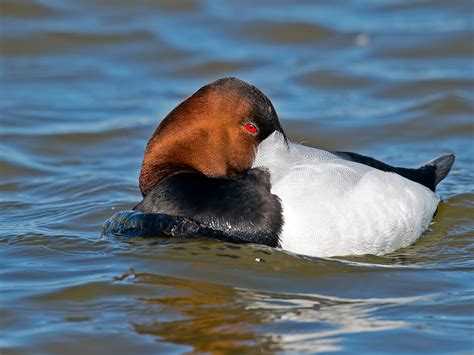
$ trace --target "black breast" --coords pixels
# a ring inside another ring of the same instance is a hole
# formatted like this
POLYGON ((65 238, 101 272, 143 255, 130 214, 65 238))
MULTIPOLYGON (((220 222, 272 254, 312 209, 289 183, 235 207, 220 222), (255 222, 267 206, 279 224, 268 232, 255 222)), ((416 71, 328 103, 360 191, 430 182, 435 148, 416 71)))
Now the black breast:
POLYGON ((193 173, 181 173, 166 178, 136 206, 134 210, 149 213, 183 217, 200 225, 202 230, 212 230, 211 237, 232 242, 243 242, 263 244, 274 247, 279 245, 279 236, 282 225, 282 209, 279 199, 270 192, 270 182, 269 173, 263 169, 255 168, 229 179, 219 179, 209 178, 201 174, 193 173))

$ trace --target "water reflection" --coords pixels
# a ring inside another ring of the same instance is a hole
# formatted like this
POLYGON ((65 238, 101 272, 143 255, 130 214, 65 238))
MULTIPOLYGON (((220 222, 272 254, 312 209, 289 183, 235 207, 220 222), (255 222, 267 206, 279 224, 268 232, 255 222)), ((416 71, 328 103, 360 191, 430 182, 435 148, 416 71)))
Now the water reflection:
POLYGON ((192 346, 195 352, 226 352, 231 350, 239 353, 272 350, 325 352, 344 349, 341 341, 347 334, 384 331, 408 326, 404 321, 385 319, 377 314, 388 308, 420 300, 424 297, 413 297, 389 299, 348 299, 316 295, 294 294, 281 294, 242 289, 200 281, 170 277, 153 274, 132 271, 120 277, 136 283, 158 285, 161 295, 154 297, 139 298, 140 300, 156 306, 156 322, 133 323, 136 333, 156 336, 161 340, 173 343, 192 346), (177 312, 173 321, 159 312, 163 309, 173 309, 177 312))
POLYGON ((230 1, 194 0, 97 0, 75 1, 45 0, 1 0, 0 13, 0 243, 1 277, 0 353, 76 354, 109 352, 113 354, 199 352, 331 351, 372 352, 472 352, 472 306, 474 182, 472 0, 442 1, 289 1, 238 0, 230 1), (183 98, 206 83, 230 74, 255 84, 271 97, 287 133, 296 140, 331 150, 352 150, 401 166, 414 166, 443 152, 455 152, 458 159, 449 177, 440 186, 439 192, 444 199, 430 231, 413 246, 383 257, 365 256, 335 260, 300 257, 265 248, 247 245, 238 247, 207 241, 145 240, 99 239, 100 225, 115 212, 130 208, 141 199, 136 180, 146 142, 162 117, 183 98), (112 279, 133 267, 141 271, 112 282, 112 279))
POLYGON ((141 324, 134 324, 135 331, 141 334, 148 334, 157 336, 169 342, 193 346, 195 352, 210 352, 233 351, 237 353, 274 349, 276 345, 271 336, 257 333, 255 329, 264 323, 258 312, 245 308, 245 300, 238 298, 238 292, 234 288, 205 282, 181 279, 153 274, 133 273, 134 282, 158 285, 161 289, 167 285, 172 291, 159 297, 147 298, 141 298, 142 301, 168 309, 175 309, 179 314, 178 319, 170 320, 166 317, 162 318, 158 317, 157 322, 141 324))

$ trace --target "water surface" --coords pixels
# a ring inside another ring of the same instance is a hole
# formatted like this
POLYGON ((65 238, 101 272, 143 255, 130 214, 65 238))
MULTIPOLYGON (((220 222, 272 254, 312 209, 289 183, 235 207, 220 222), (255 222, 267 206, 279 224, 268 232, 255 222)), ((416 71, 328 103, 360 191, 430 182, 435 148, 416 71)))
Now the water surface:
POLYGON ((162 353, 201 352, 243 352, 442 353, 469 353, 474 351, 473 214, 474 210, 473 81, 473 5, 471 1, 290 1, 221 1, 3 0, 0 6, 0 288, 0 351, 7 354, 162 353), (132 207, 139 200, 138 175, 145 143, 158 123, 174 105, 206 83, 231 74, 255 84, 271 98, 286 130, 292 138, 320 148, 358 151, 399 166, 415 166, 445 152, 454 152, 458 159, 449 177, 438 188, 444 200, 428 233, 413 246, 382 257, 370 256, 323 259, 303 257, 256 245, 232 245, 209 241, 100 239, 100 226, 114 212, 132 207))

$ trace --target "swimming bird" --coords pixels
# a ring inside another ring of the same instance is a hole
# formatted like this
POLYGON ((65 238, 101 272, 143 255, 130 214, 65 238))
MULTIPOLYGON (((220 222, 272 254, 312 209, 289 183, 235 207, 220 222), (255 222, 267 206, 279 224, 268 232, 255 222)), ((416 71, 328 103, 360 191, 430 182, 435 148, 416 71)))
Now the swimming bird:
POLYGON ((435 193, 436 185, 447 176, 454 162, 454 154, 443 155, 417 168, 403 168, 391 166, 372 158, 349 152, 332 152, 293 143, 286 137, 271 101, 257 87, 235 78, 224 78, 204 86, 172 110, 159 125, 147 144, 139 178, 139 184, 143 199, 134 209, 133 213, 121 216, 121 223, 109 223, 108 228, 115 234, 147 236, 172 236, 185 238, 208 237, 235 243, 256 243, 280 248, 294 253, 321 257, 368 254, 382 255, 414 243, 429 227, 440 200, 435 193))

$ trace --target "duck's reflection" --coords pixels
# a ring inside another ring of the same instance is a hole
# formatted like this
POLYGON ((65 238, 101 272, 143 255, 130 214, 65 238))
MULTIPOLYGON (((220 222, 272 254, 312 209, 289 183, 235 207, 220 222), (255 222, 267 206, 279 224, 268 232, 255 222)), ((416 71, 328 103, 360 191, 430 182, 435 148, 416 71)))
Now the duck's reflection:
POLYGON ((239 296, 240 292, 231 287, 198 281, 186 280, 149 274, 135 273, 135 281, 147 283, 160 284, 160 290, 164 286, 170 286, 170 292, 160 297, 152 298, 143 298, 142 300, 151 304, 162 306, 169 314, 170 308, 178 312, 178 319, 169 321, 169 316, 163 317, 157 316, 157 322, 145 324, 134 324, 134 328, 138 333, 155 335, 168 342, 192 346, 196 352, 209 352, 213 353, 230 352, 242 353, 275 349, 277 344, 270 335, 257 331, 265 323, 264 319, 253 309, 246 307, 246 301, 239 296))
POLYGON ((399 304, 413 301, 413 299, 386 299, 356 300, 296 294, 279 294, 246 290, 206 282, 181 279, 146 273, 133 273, 134 282, 160 285, 161 296, 139 299, 151 305, 158 306, 156 321, 143 324, 132 324, 137 333, 158 336, 160 341, 191 346, 195 352, 226 353, 231 351, 237 353, 276 351, 301 351, 322 352, 342 350, 345 335, 353 333, 370 332, 402 327, 406 324, 402 321, 384 320, 378 315, 384 308, 399 304))

